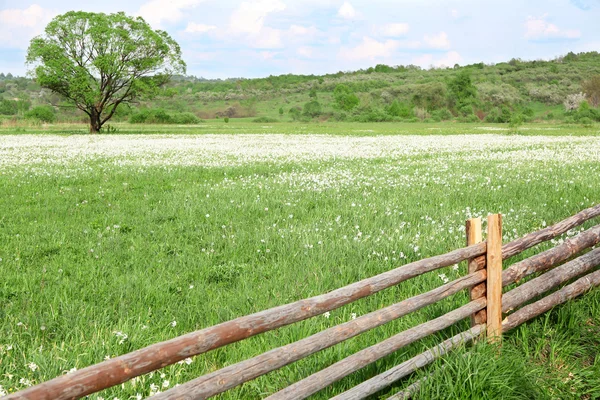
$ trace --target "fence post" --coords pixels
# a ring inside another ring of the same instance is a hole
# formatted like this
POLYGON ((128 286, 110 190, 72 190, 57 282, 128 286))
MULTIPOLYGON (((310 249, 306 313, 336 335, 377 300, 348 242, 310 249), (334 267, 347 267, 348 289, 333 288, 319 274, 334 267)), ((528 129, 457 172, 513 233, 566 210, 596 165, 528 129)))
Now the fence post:
MULTIPOLYGON (((482 222, 480 217, 476 218, 473 218, 466 221, 466 226, 467 246, 473 245, 482 242, 482 222)), ((468 259, 468 273, 470 274, 486 268, 486 255, 468 259)), ((486 295, 486 283, 484 282, 470 288, 469 293, 471 301, 478 299, 486 295)), ((484 309, 477 312, 471 316, 471 326, 473 327, 486 322, 486 310, 484 309)))
POLYGON ((487 277, 487 333, 488 339, 492 342, 500 341, 502 333, 502 256, 501 252, 502 242, 502 219, 501 214, 488 215, 487 240, 487 253, 486 257, 487 277))

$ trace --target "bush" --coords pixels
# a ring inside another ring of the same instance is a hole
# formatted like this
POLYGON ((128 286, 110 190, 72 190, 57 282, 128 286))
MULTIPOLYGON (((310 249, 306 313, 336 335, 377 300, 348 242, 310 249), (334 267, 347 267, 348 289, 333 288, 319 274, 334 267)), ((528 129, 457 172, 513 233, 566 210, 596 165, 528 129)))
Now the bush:
POLYGON ((193 114, 188 112, 169 114, 163 109, 144 109, 130 115, 129 122, 133 124, 182 124, 180 125, 189 124, 197 124, 203 121, 193 114))
POLYGON ((564 106, 566 111, 574 111, 578 109, 579 109, 580 105, 585 101, 585 95, 582 93, 577 93, 575 94, 571 94, 567 96, 563 103, 564 106))
POLYGON ((350 111, 354 108, 359 105, 359 98, 351 90, 348 86, 343 84, 338 84, 334 90, 334 97, 336 104, 338 108, 344 111, 350 111))
POLYGON ((592 106, 597 107, 600 105, 600 75, 597 75, 582 83, 582 87, 586 95, 588 100, 592 106))
POLYGON ((225 123, 228 123, 229 121, 229 117, 224 117, 224 119, 223 119, 225 123))
POLYGON ((202 122, 197 116, 189 112, 185 112, 181 113, 177 113, 172 115, 171 118, 172 123, 177 124, 183 125, 190 124, 198 124, 202 122))
POLYGON ((454 118, 452 114, 448 109, 444 108, 444 109, 437 110, 432 112, 431 115, 432 115, 432 119, 442 121, 450 120, 454 118))
POLYGON ((41 122, 51 123, 55 121, 56 117, 54 108, 50 106, 37 106, 25 113, 25 118, 37 120, 41 122))
POLYGON ((322 109, 321 105, 318 101, 314 100, 305 104, 303 110, 303 115, 313 118, 317 117, 322 114, 322 109))
POLYGON ((394 100, 390 106, 386 110, 389 115, 395 117, 404 118, 408 118, 412 117, 412 112, 410 108, 406 104, 402 103, 400 103, 396 100, 394 100))
POLYGON ((280 122, 277 119, 263 116, 264 117, 259 117, 253 120, 253 122, 258 123, 267 123, 280 122))
POLYGON ((413 90, 412 102, 415 106, 429 110, 439 109, 445 106, 446 102, 446 87, 440 82, 430 82, 432 83, 414 85, 413 90))
POLYGON ((393 121, 395 118, 386 113, 381 110, 372 109, 358 115, 353 118, 354 121, 359 122, 386 122, 393 121))
POLYGON ((0 100, 0 115, 16 115, 18 112, 17 102, 12 100, 9 100, 4 99, 0 100))

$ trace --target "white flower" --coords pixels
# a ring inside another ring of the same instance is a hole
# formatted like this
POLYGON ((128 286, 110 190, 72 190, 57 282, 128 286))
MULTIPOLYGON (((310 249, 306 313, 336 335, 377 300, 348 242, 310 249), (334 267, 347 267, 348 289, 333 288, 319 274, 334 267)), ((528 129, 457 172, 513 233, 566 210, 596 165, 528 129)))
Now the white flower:
POLYGON ((163 389, 164 388, 168 388, 170 386, 170 382, 168 380, 164 380, 162 384, 163 389))
POLYGON ((116 331, 112 333, 116 334, 114 335, 116 336, 120 339, 118 343, 121 344, 122 344, 128 339, 128 335, 120 331, 116 331))
POLYGON ((1 384, 0 386, 0 397, 4 396, 8 396, 6 395, 8 394, 2 386, 1 384))
POLYGON ((173 321, 169 324, 173 327, 174 327, 178 324, 177 323, 175 320, 173 321))
POLYGON ((9 344, 9 345, 6 346, 6 351, 9 351, 13 349, 13 346, 9 344))
POLYGON ((456 264, 452 266, 452 268, 455 272, 456 271, 459 269, 459 265, 457 264, 456 264))
POLYGON ((357 314, 355 313, 351 313, 351 319, 354 320, 357 318, 357 314))
POLYGON ((31 362, 27 364, 27 367, 33 371, 36 371, 38 369, 38 365, 32 362, 31 362))
POLYGON ((192 283, 190 286, 189 284, 189 289, 193 289, 194 287, 194 286, 192 283))
POLYGON ((135 399, 138 400, 142 400, 143 398, 144 397, 140 394, 138 392, 135 396, 135 399))
POLYGON ((331 314, 330 313, 328 310, 327 312, 326 312, 323 314, 325 318, 329 318, 331 314))
POLYGON ((24 378, 21 378, 19 381, 19 383, 23 385, 28 387, 32 386, 32 382, 28 379, 24 378))
POLYGON ((449 281, 449 280, 445 274, 443 273, 441 274, 438 275, 438 276, 444 283, 448 283, 449 281))

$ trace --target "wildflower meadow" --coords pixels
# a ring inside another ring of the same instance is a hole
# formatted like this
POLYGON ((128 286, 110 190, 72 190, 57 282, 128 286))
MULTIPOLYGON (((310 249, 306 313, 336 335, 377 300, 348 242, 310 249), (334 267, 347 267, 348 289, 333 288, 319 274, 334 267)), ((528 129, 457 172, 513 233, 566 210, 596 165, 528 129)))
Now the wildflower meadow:
MULTIPOLYGON (((326 292, 404 264, 465 246, 465 219, 502 212, 505 242, 553 223, 600 202, 600 136, 575 134, 567 128, 520 135, 483 126, 468 135, 432 130, 419 135, 364 132, 330 134, 296 126, 293 132, 277 132, 277 126, 248 134, 233 131, 215 134, 120 134, 91 136, 54 132, 38 135, 22 132, 0 135, 0 396, 143 347, 243 315, 326 292)), ((504 398, 577 399, 600 398, 600 292, 596 290, 505 335, 502 359, 485 343, 476 344, 477 351, 464 348, 444 358, 448 368, 440 369, 421 390, 421 398, 455 397, 492 398, 500 392, 504 398)), ((467 273, 463 263, 417 278, 321 316, 195 357, 94 395, 90 399, 141 399, 207 373, 433 288, 467 273)), ((219 397, 225 399, 259 399, 397 332, 446 313, 468 296, 461 293, 248 383, 219 397)), ((410 346, 354 374, 315 396, 326 399, 424 350, 429 345, 467 328, 468 320, 433 337, 410 346)), ((549 247, 595 223, 590 222, 543 246, 549 247)), ((380 396, 384 398, 411 382, 409 378, 380 396)), ((429 374, 435 367, 410 378, 429 374)))

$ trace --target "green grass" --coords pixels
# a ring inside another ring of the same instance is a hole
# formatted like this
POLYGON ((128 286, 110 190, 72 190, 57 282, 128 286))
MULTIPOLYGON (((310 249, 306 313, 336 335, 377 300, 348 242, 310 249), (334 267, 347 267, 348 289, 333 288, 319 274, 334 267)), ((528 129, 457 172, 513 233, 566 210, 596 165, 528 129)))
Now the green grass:
MULTIPOLYGON (((361 125, 352 124, 292 125, 296 131, 253 129, 257 124, 237 122, 224 127, 143 127, 141 133, 181 132, 175 143, 148 148, 162 136, 0 136, 0 384, 8 393, 25 387, 28 380, 35 384, 103 360, 230 319, 322 293, 418 259, 440 254, 464 245, 463 221, 472 216, 503 212, 506 242, 598 203, 600 196, 600 139, 596 137, 450 136, 429 136, 428 125, 395 124, 361 125), (112 144, 125 153, 94 152, 99 143, 112 144), (279 149, 273 156, 262 158, 249 150, 253 142, 263 152, 279 149), (415 127, 415 136, 404 139, 379 135, 408 132, 415 127), (255 133, 251 136, 206 136, 205 133, 255 133), (189 148, 193 140, 205 144, 204 152, 189 148), (298 133, 333 133, 329 136, 292 135, 298 133)), ((579 300, 562 306, 507 335, 500 356, 484 345, 456 352, 437 364, 449 367, 425 370, 421 374, 437 371, 422 389, 422 398, 509 398, 599 398, 600 291, 596 290, 579 300)), ((179 364, 100 394, 103 398, 127 399, 137 394, 150 395, 150 384, 172 386, 315 333, 323 329, 441 285, 439 273, 430 273, 322 316, 287 327, 194 358, 192 364, 179 364)), ((468 301, 464 292, 237 388, 222 397, 228 399, 258 399, 402 330, 441 315, 468 301)), ((467 321, 406 348, 354 374, 315 396, 326 399, 416 354, 467 327, 467 321)), ((478 133, 477 125, 443 125, 439 134, 478 133)), ((535 134, 587 135, 594 131, 562 127, 557 131, 540 131, 535 134)), ((466 273, 464 262, 457 271, 449 267, 442 270, 451 280, 466 273)), ((380 396, 393 393, 419 377, 418 373, 380 396)), ((132 126, 123 126, 121 133, 134 133, 132 126)), ((47 133, 69 133, 54 126, 47 133)))
MULTIPOLYGON (((414 135, 435 135, 492 134, 532 136, 595 136, 600 135, 600 124, 596 123, 589 127, 580 125, 549 123, 532 123, 521 126, 516 133, 509 128, 508 124, 482 123, 456 123, 452 122, 430 123, 389 122, 375 123, 337 122, 290 122, 288 117, 281 118, 280 122, 258 123, 253 121, 255 117, 249 118, 231 118, 227 124, 221 119, 215 119, 207 120, 198 125, 168 125, 116 123, 108 124, 117 129, 115 134, 241 134, 322 134, 344 136, 414 135)), ((16 126, 0 124, 0 134, 42 134, 89 135, 89 126, 85 124, 47 124, 42 126, 23 122, 16 126)), ((280 118, 274 114, 268 118, 280 118)))

